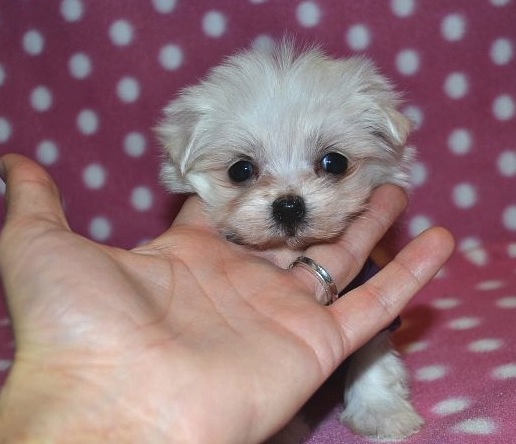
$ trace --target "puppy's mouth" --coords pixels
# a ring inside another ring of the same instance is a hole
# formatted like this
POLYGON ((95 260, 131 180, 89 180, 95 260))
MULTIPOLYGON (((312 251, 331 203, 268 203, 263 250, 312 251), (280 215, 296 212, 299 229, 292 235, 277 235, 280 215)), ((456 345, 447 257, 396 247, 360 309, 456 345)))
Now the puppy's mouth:
POLYGON ((251 233, 241 234, 231 231, 224 232, 226 239, 236 244, 248 246, 254 249, 261 250, 275 249, 285 247, 292 250, 297 250, 302 249, 314 244, 329 242, 340 233, 335 233, 321 232, 315 233, 311 230, 310 234, 300 227, 290 227, 287 229, 276 226, 273 230, 268 230, 260 236, 256 233, 250 234, 251 233))
POLYGON ((268 214, 265 220, 255 219, 234 221, 222 227, 222 231, 227 239, 234 243, 260 250, 283 248, 294 250, 303 249, 311 245, 331 242, 342 233, 350 221, 354 218, 354 214, 344 216, 338 212, 329 217, 316 211, 300 196, 288 194, 277 198, 269 208, 268 214))
POLYGON ((249 230, 241 229, 247 224, 241 223, 239 228, 226 231, 225 235, 227 239, 235 243, 251 246, 260 249, 267 249, 285 246, 296 249, 309 244, 314 239, 308 239, 306 235, 309 220, 307 207, 304 198, 296 194, 286 193, 276 198, 270 206, 268 219, 262 224, 254 224, 254 229, 248 226, 249 230))

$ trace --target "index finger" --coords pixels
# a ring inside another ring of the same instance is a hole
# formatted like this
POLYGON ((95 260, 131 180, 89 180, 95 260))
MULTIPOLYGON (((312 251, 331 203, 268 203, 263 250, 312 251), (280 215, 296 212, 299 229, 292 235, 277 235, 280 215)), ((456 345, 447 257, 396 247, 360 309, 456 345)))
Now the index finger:
POLYGON ((367 209, 349 225, 342 235, 332 243, 315 245, 307 249, 304 254, 323 266, 333 278, 339 290, 343 289, 358 273, 372 250, 405 209, 408 201, 405 191, 400 187, 388 184, 377 188, 373 193, 368 203, 367 209))
POLYGON ((450 232, 441 227, 434 227, 424 232, 408 244, 393 260, 374 276, 362 285, 348 293, 329 307, 334 313, 341 326, 342 339, 353 346, 362 344, 370 338, 372 332, 379 331, 391 323, 413 296, 430 281, 453 253, 455 245, 454 239, 450 232))

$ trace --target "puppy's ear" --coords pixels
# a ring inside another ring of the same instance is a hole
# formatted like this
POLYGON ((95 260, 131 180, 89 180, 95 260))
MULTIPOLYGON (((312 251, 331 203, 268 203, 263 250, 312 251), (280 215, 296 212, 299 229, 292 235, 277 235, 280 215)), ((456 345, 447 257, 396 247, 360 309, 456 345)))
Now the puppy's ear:
POLYGON ((373 131, 374 134, 384 140, 388 145, 396 147, 403 147, 411 131, 412 126, 411 123, 403 114, 393 107, 389 106, 387 107, 380 107, 380 113, 383 114, 383 122, 377 124, 373 131))
POLYGON ((371 133, 383 140, 385 143, 393 148, 398 148, 403 147, 411 131, 412 126, 409 120, 401 113, 397 109, 401 101, 400 95, 394 89, 390 81, 382 75, 372 61, 361 57, 355 57, 348 60, 348 63, 352 66, 358 86, 360 95, 366 98, 369 103, 369 112, 366 113, 365 120, 371 133))
POLYGON ((195 191, 187 176, 189 165, 198 127, 202 117, 202 112, 198 110, 189 102, 188 97, 182 96, 169 103, 164 112, 164 117, 155 130, 159 140, 160 141, 165 153, 160 175, 162 181, 168 189, 175 192, 190 193, 195 191))

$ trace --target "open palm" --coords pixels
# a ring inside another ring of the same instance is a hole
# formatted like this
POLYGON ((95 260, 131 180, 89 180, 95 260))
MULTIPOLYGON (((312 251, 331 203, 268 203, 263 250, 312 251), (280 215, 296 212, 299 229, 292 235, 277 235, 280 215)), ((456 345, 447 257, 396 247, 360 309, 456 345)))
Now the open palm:
MULTIPOLYGON (((0 435, 20 438, 43 437, 55 442, 74 442, 70 437, 85 436, 92 442, 191 442, 232 443, 259 442, 283 425, 342 361, 392 319, 415 292, 430 279, 450 254, 453 242, 446 231, 434 228, 416 240, 377 276, 328 308, 314 302, 315 280, 301 270, 286 271, 273 262, 284 265, 293 258, 285 250, 264 258, 220 238, 204 221, 201 203, 195 198, 189 200, 171 228, 160 237, 132 251, 103 246, 70 232, 60 202, 58 190, 45 172, 26 158, 10 155, 2 159, 2 175, 7 178, 7 218, 0 240, 0 268, 14 325, 17 348, 15 362, 0 401, 0 435)), ((359 219, 336 244, 313 247, 306 253, 326 265, 331 257, 334 264, 328 266, 340 288, 350 281, 373 246, 403 208, 405 200, 400 190, 387 186, 373 197, 368 217, 359 219)))

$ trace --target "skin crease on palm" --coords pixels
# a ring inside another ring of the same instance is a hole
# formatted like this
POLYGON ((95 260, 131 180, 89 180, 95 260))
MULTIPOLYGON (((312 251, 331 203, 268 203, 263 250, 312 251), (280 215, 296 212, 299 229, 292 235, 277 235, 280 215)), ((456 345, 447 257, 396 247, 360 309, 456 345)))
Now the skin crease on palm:
MULTIPOLYGON (((329 307, 319 306, 312 296, 321 289, 313 276, 300 268, 289 271, 282 268, 294 258, 285 251, 274 251, 260 257, 221 238, 205 221, 199 199, 190 198, 169 230, 147 244, 129 251, 97 244, 72 232, 65 218, 58 189, 47 173, 33 162, 19 155, 7 155, 0 160, 0 173, 6 184, 7 215, 0 239, 0 270, 15 333, 16 353, 13 366, 0 398, 0 437, 3 442, 38 443, 135 443, 258 443, 280 428, 345 358, 392 320, 413 295, 435 275, 454 249, 452 236, 442 228, 430 229, 409 244, 376 276, 329 307)), ((303 253, 324 265, 341 289, 355 276, 366 256, 406 206, 405 195, 398 187, 384 186, 375 191, 367 211, 335 243, 310 247, 303 253)))

